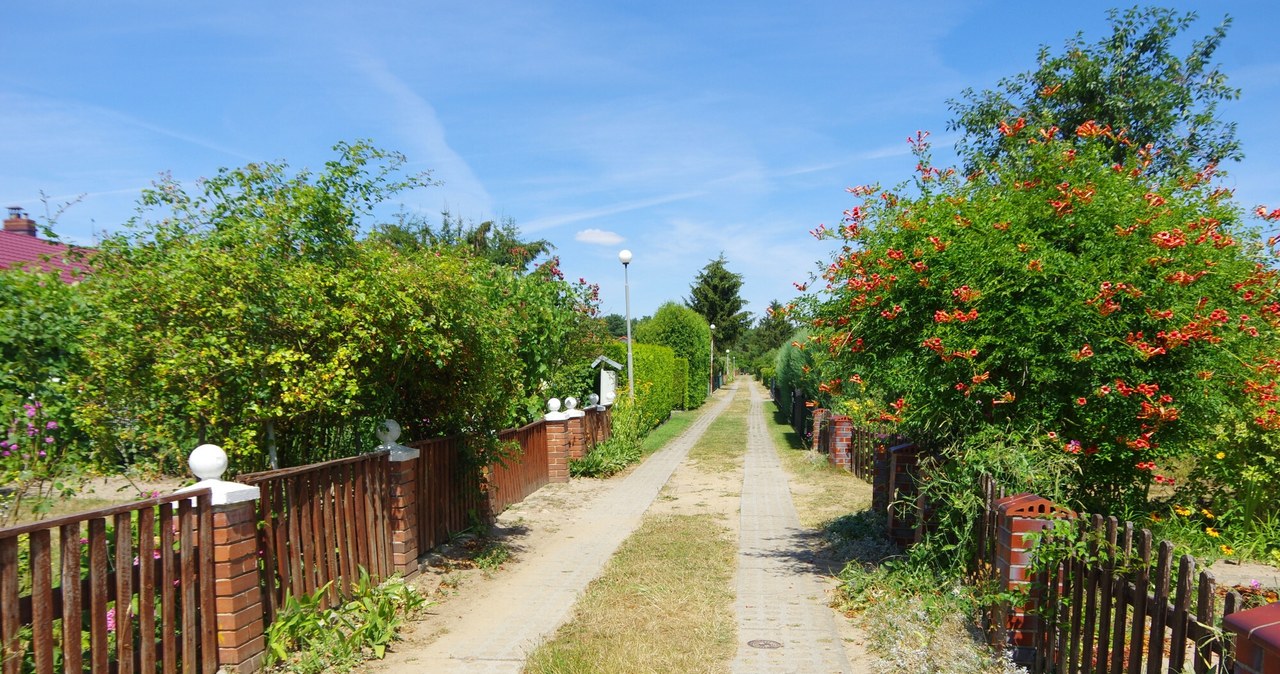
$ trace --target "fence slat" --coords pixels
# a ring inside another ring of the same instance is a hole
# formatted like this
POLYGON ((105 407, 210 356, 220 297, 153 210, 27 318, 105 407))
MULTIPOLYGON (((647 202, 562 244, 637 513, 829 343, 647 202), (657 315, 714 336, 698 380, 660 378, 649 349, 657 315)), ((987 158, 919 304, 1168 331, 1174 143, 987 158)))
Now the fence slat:
POLYGON ((3 674, 20 674, 22 665, 20 634, 18 559, 18 537, 0 539, 0 658, 3 658, 3 674))
POLYGON ((133 594, 131 584, 132 576, 131 572, 133 560, 132 521, 131 513, 119 513, 114 516, 115 560, 115 598, 114 607, 117 667, 120 674, 133 674, 133 622, 131 612, 131 598, 133 594))
POLYGON ((1175 593, 1174 610, 1170 617, 1172 624, 1172 645, 1168 669, 1168 674, 1181 674, 1184 670, 1188 627, 1191 616, 1190 610, 1191 592, 1195 562, 1191 555, 1183 555, 1180 560, 1175 593))
MULTIPOLYGON (((1112 591, 1114 608, 1111 650, 1111 674, 1122 674, 1125 662, 1125 644, 1129 602, 1127 591, 1128 580, 1123 573, 1113 571, 1112 582, 1112 591)), ((1120 536, 1119 551, 1125 561, 1131 559, 1134 528, 1132 522, 1124 522, 1120 536)))
POLYGON ((174 674, 177 670, 178 645, 177 636, 177 617, 178 613, 177 598, 178 592, 176 586, 179 580, 179 575, 176 568, 177 562, 174 551, 177 523, 173 504, 167 503, 160 506, 161 560, 161 617, 162 629, 161 660, 164 674, 174 674))
MULTIPOLYGON (((218 660, 216 634, 216 603, 214 583, 214 560, 212 552, 214 548, 212 496, 206 493, 197 498, 198 514, 199 549, 204 552, 199 555, 199 586, 201 621, 199 625, 199 631, 201 639, 201 661, 204 674, 214 674, 218 669, 218 660)), ((194 624, 183 627, 185 629, 196 629, 194 624)))
POLYGON ((193 507, 189 499, 185 499, 179 502, 178 513, 179 527, 180 567, 179 583, 181 591, 181 610, 182 644, 181 648, 182 670, 184 674, 196 671, 198 642, 196 630, 188 628, 196 623, 197 600, 196 583, 196 552, 194 542, 195 533, 193 511, 193 507))
POLYGON ((82 633, 80 616, 82 612, 80 560, 81 556, 81 523, 62 524, 59 528, 61 563, 60 589, 62 594, 62 636, 64 673, 81 672, 83 668, 82 650, 80 646, 82 642, 82 633))
POLYGON ((1148 657, 1147 674, 1159 674, 1163 659, 1168 613, 1169 590, 1173 552, 1173 545, 1168 541, 1161 541, 1158 550, 1151 609, 1151 621, 1150 638, 1148 644, 1148 657))
POLYGON ((1215 584, 1213 574, 1206 570, 1201 572, 1199 580, 1195 628, 1192 631, 1196 645, 1196 659, 1193 665, 1193 671, 1197 674, 1208 674, 1212 661, 1212 655, 1211 630, 1214 624, 1214 588, 1215 584))
POLYGON ((96 674, 107 674, 109 658, 106 621, 108 596, 107 577, 107 542, 105 518, 97 517, 88 521, 90 600, 90 651, 92 671, 96 674))
POLYGON ((1133 574, 1133 592, 1131 597, 1133 612, 1129 641, 1128 674, 1141 674, 1142 670, 1143 647, 1146 627, 1148 590, 1152 547, 1152 537, 1150 531, 1144 528, 1138 534, 1138 562, 1133 574))
POLYGON ((32 645, 35 668, 38 674, 53 674, 53 600, 51 558, 51 533, 49 529, 32 532, 29 536, 29 561, 31 576, 32 620, 32 645))

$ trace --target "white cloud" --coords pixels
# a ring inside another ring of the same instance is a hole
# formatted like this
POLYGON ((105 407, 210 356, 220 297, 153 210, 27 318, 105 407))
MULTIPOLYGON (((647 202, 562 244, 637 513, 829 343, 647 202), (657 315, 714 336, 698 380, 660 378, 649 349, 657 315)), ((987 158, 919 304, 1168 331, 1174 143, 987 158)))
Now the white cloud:
POLYGON ((492 211, 492 198, 467 161, 449 145, 444 126, 431 103, 408 83, 395 74, 382 60, 360 53, 351 53, 350 60, 353 66, 376 91, 385 121, 392 123, 400 137, 414 146, 410 154, 414 164, 425 164, 433 168, 433 177, 442 181, 446 198, 462 205, 461 212, 473 212, 486 213, 492 211))
POLYGON ((615 232, 591 228, 580 231, 575 235, 575 240, 584 243, 606 246, 612 246, 622 242, 626 239, 615 232))

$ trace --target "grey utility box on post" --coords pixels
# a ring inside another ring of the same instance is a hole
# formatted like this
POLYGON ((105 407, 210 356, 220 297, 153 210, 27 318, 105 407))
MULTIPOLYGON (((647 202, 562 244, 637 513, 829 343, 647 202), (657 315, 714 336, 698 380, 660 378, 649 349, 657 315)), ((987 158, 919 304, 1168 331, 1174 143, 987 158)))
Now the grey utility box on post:
POLYGON ((624 368, 621 364, 614 361, 605 356, 601 355, 592 364, 592 368, 599 368, 599 374, 597 381, 597 392, 600 396, 599 405, 611 406, 616 398, 618 383, 618 373, 624 368))

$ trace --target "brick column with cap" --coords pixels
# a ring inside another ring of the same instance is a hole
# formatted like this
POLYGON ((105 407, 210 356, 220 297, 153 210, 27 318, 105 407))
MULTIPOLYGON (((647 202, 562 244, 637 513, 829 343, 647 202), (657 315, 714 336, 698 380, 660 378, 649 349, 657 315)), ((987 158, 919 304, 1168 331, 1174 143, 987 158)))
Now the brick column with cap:
POLYGON ((213 524, 216 622, 217 628, 218 662, 223 668, 238 672, 260 671, 266 647, 263 599, 258 562, 258 550, 256 500, 232 504, 213 506, 213 524))
POLYGON ((826 421, 829 411, 823 408, 815 408, 812 413, 812 424, 810 449, 814 451, 823 451, 824 447, 821 447, 821 435, 823 426, 826 421))
POLYGON ((418 535, 417 508, 419 460, 418 450, 412 450, 412 456, 406 453, 398 456, 393 450, 390 457, 390 528, 392 570, 407 577, 417 572, 420 549, 418 535))
POLYGON ((833 415, 828 418, 831 425, 831 438, 829 460, 831 464, 847 471, 852 471, 852 444, 853 428, 852 419, 844 415, 833 415))
POLYGON ((570 434, 567 414, 560 411, 561 405, 559 399, 553 398, 548 401, 548 412, 544 417, 547 458, 549 474, 548 478, 551 483, 563 483, 569 481, 568 466, 568 460, 570 448, 570 434))
POLYGON ((1044 589, 1033 585, 1029 569, 1032 545, 1027 538, 1028 534, 1038 533, 1052 528, 1055 519, 1076 519, 1076 513, 1034 494, 1022 493, 996 500, 994 504, 997 516, 996 553, 995 568, 1001 588, 1005 590, 1026 590, 1025 603, 1005 606, 997 614, 997 629, 993 634, 994 646, 1011 648, 1015 663, 1028 664, 1035 660, 1035 648, 1041 627, 1040 618, 1033 613, 1039 607, 1044 589))
POLYGON ((200 481, 187 489, 209 488, 211 492, 215 611, 217 651, 220 668, 233 672, 255 672, 261 669, 266 646, 262 583, 258 566, 259 547, 257 505, 260 494, 258 487, 220 480, 228 465, 226 453, 216 445, 207 444, 197 447, 190 456, 188 464, 200 481))
POLYGON ((1280 602, 1231 614, 1225 617, 1223 622, 1226 629, 1235 633, 1235 666, 1232 674, 1280 674, 1280 602))
POLYGON ((577 408, 577 399, 571 397, 566 399, 566 425, 568 436, 567 459, 581 459, 587 451, 587 441, 585 411, 577 408))

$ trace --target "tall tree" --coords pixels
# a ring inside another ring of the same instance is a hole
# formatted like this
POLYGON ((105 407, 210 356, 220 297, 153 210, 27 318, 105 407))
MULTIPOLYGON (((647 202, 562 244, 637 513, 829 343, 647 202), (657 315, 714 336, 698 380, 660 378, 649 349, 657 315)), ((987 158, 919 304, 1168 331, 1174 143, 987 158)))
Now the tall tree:
POLYGON ((684 303, 705 318, 707 322, 715 326, 714 337, 717 347, 721 349, 734 347, 752 323, 750 313, 743 310, 745 302, 739 294, 743 280, 742 275, 731 272, 726 268, 727 261, 722 253, 718 258, 709 262, 698 275, 691 287, 691 296, 684 303))
MULTIPOLYGON (((1082 32, 1066 42, 1064 52, 1053 54, 1047 45, 1039 48, 1037 69, 1000 80, 997 91, 967 89, 948 103, 955 116, 948 127, 963 132, 956 146, 971 170, 987 168, 991 160, 1007 151, 1002 138, 1025 126, 1036 129, 1059 128, 1072 131, 1089 121, 1117 131, 1124 130, 1124 142, 1143 147, 1150 143, 1160 151, 1151 158, 1154 170, 1168 174, 1188 165, 1196 167, 1243 157, 1234 124, 1217 118, 1217 103, 1238 98, 1241 91, 1227 85, 1227 78, 1211 60, 1232 22, 1229 16, 1202 38, 1192 41, 1186 56, 1177 57, 1175 41, 1189 29, 1197 18, 1194 12, 1182 14, 1166 7, 1132 8, 1124 12, 1108 11, 1112 34, 1092 44, 1086 43, 1082 32)), ((1111 160, 1123 162, 1124 148, 1113 141, 1111 160)))

